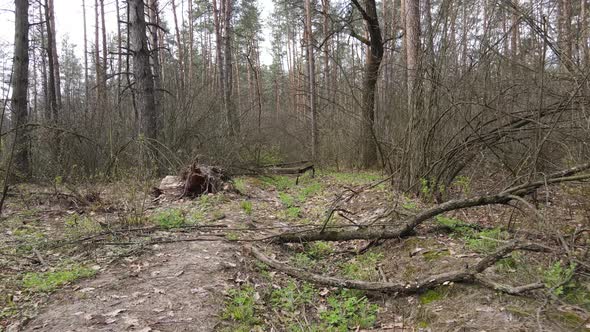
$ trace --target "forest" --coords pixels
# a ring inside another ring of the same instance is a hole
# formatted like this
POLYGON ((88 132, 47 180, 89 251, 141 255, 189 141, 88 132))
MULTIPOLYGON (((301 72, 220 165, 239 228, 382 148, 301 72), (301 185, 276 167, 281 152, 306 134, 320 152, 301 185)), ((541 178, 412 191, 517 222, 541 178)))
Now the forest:
POLYGON ((9 0, 0 2, 0 30, 8 30, 10 41, 0 40, 0 331, 590 331, 590 0, 9 0))

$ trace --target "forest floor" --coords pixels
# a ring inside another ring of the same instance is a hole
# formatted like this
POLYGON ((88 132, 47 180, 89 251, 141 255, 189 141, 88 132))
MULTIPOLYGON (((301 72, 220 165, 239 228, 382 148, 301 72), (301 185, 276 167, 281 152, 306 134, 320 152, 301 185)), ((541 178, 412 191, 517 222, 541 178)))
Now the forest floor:
MULTIPOLYGON (((342 242, 320 242, 277 245, 263 241, 283 232, 316 227, 325 222, 336 198, 345 192, 354 193, 329 224, 351 225, 360 221, 377 220, 385 213, 392 220, 416 213, 430 204, 392 190, 378 173, 321 172, 314 178, 305 174, 297 185, 291 177, 236 178, 233 182, 240 193, 222 193, 181 200, 152 200, 145 188, 133 183, 120 183, 90 188, 71 188, 58 183, 53 187, 22 186, 12 192, 0 223, 0 331, 250 331, 530 331, 543 327, 545 331, 590 331, 590 278, 583 274, 574 279, 569 278, 572 267, 561 264, 555 256, 538 253, 514 253, 485 272, 488 277, 512 285, 541 281, 551 288, 554 296, 548 298, 546 290, 533 291, 521 296, 508 295, 473 284, 449 283, 416 295, 395 297, 389 294, 326 287, 294 279, 263 264, 250 255, 247 246, 255 245, 276 260, 320 274, 367 281, 412 281, 426 275, 451 271, 473 264, 510 238, 533 234, 540 241, 550 241, 542 236, 556 230, 566 233, 576 229, 590 229, 588 186, 576 185, 557 187, 540 204, 540 210, 551 225, 541 223, 528 213, 507 207, 490 207, 462 210, 441 216, 418 228, 418 233, 408 238, 373 242, 361 240, 342 242)), ((466 195, 494 186, 492 178, 475 188, 470 178, 462 177, 451 190, 456 196, 466 195)))

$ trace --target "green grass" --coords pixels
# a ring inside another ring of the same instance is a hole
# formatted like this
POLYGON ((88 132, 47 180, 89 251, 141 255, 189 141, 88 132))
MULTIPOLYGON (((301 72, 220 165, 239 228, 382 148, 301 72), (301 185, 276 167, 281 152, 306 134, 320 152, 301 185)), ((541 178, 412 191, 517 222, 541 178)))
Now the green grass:
POLYGON ((322 241, 315 241, 317 242, 312 242, 307 244, 306 247, 306 253, 310 258, 314 259, 318 259, 330 255, 333 251, 332 245, 330 243, 322 241))
POLYGON ((245 193, 246 189, 246 180, 243 178, 234 178, 233 181, 234 188, 241 193, 245 193))
POLYGON ((152 217, 153 221, 160 227, 167 230, 183 227, 187 224, 183 211, 178 209, 169 209, 167 210, 161 211, 157 214, 152 217))
POLYGON ((256 302, 257 294, 253 286, 249 285, 245 285, 238 289, 230 289, 228 293, 228 298, 225 303, 225 307, 222 315, 222 319, 231 321, 236 324, 231 331, 249 331, 260 324, 260 320, 257 315, 257 304, 256 302))
POLYGON ((498 228, 493 228, 495 229, 484 230, 473 235, 466 239, 466 244, 469 249, 479 253, 486 254, 491 253, 496 250, 501 246, 505 244, 504 242, 510 238, 510 234, 509 233, 498 228))
POLYGON ((420 303, 424 305, 437 301, 438 301, 444 298, 448 295, 448 291, 444 288, 439 287, 439 288, 432 289, 428 290, 420 295, 419 298, 420 303))
POLYGON ((280 192, 278 195, 279 199, 284 206, 288 208, 291 207, 295 206, 295 198, 291 195, 287 193, 284 192, 280 192))
POLYGON ((248 215, 252 215, 253 210, 253 206, 252 202, 248 201, 242 201, 240 204, 241 209, 248 215))
POLYGON ((286 176, 275 176, 271 177, 262 177, 261 180, 265 187, 266 186, 271 186, 275 187, 276 190, 280 191, 284 191, 295 186, 295 181, 296 180, 286 176))
POLYGON ((318 182, 309 185, 303 188, 298 192, 297 196, 297 200, 302 203, 306 201, 309 197, 313 196, 322 191, 323 189, 322 185, 318 182))
POLYGON ((270 297, 270 303, 274 308, 278 308, 290 315, 295 315, 297 310, 301 307, 312 303, 313 295, 314 297, 315 290, 311 284, 305 282, 300 288, 293 280, 289 280, 286 286, 273 290, 270 297))
POLYGON ((341 268, 343 275, 351 279, 363 280, 370 281, 377 281, 379 278, 379 274, 377 270, 377 265, 379 261, 383 258, 383 254, 377 253, 368 252, 357 256, 350 261, 345 263, 341 264, 341 268))
POLYGON ((64 222, 65 228, 65 232, 67 237, 76 238, 82 237, 98 233, 102 231, 102 226, 95 220, 86 216, 81 216, 77 214, 74 214, 67 217, 64 222))
POLYGON ((365 296, 359 296, 357 292, 353 292, 348 290, 342 290, 340 294, 329 296, 327 299, 328 308, 324 311, 320 313, 320 319, 324 326, 329 330, 334 330, 343 332, 358 328, 365 329, 373 327, 376 321, 378 306, 374 304, 370 304, 365 296))
POLYGON ((314 266, 315 266, 316 262, 315 260, 311 258, 305 253, 296 253, 291 259, 294 265, 300 268, 310 268, 314 266))
POLYGON ((59 270, 48 272, 31 272, 27 273, 23 276, 22 283, 23 288, 32 292, 51 292, 58 288, 81 278, 90 277, 95 275, 96 271, 92 269, 79 265, 72 265, 72 266, 59 270))

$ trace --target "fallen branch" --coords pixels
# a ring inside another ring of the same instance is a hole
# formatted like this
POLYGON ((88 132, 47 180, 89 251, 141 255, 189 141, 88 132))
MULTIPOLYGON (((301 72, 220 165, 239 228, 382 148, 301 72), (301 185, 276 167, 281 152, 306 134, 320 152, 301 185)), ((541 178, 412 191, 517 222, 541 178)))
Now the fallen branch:
POLYGON ((276 243, 308 242, 313 241, 345 241, 359 239, 369 240, 378 238, 383 239, 388 239, 404 237, 413 234, 415 228, 424 222, 436 216, 446 212, 467 208, 480 206, 500 204, 506 204, 519 197, 524 196, 545 185, 584 180, 590 179, 590 174, 574 175, 590 168, 590 163, 581 165, 557 172, 546 176, 545 179, 513 187, 496 194, 449 201, 433 207, 403 220, 396 225, 379 228, 362 226, 356 229, 341 231, 326 231, 322 229, 317 231, 290 233, 282 234, 273 238, 271 242, 276 243))
POLYGON ((273 259, 265 255, 257 248, 253 246, 246 247, 251 253, 256 258, 267 265, 288 275, 295 278, 327 286, 362 290, 383 292, 398 295, 407 295, 417 293, 450 282, 477 283, 492 289, 514 295, 517 295, 532 290, 544 287, 543 284, 536 283, 515 287, 496 283, 480 276, 481 273, 501 259, 515 250, 538 251, 548 252, 551 249, 534 243, 514 241, 500 248, 495 252, 484 258, 472 267, 457 271, 428 276, 415 282, 402 283, 390 282, 372 282, 357 280, 344 279, 316 274, 302 269, 296 268, 273 259))

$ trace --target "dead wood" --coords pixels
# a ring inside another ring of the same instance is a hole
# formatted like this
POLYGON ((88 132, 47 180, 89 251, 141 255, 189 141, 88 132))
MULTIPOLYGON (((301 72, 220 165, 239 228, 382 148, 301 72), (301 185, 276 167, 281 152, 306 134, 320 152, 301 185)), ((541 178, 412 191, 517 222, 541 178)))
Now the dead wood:
POLYGON ((228 191, 233 188, 229 180, 231 180, 222 169, 214 166, 201 165, 194 163, 183 170, 179 176, 166 176, 161 182, 159 187, 151 189, 154 196, 167 195, 177 197, 196 197, 204 194, 215 193, 222 191, 228 191))
POLYGON ((416 227, 428 220, 443 213, 460 209, 481 206, 497 204, 506 204, 518 197, 522 197, 545 185, 576 181, 585 180, 590 178, 590 174, 574 175, 590 168, 590 162, 582 165, 577 166, 548 175, 542 180, 531 182, 509 188, 497 194, 481 196, 457 200, 448 201, 409 217, 399 222, 393 222, 391 226, 372 227, 366 226, 360 226, 356 229, 323 231, 323 229, 306 232, 288 233, 281 234, 273 238, 271 242, 276 243, 304 242, 317 241, 343 241, 359 239, 369 240, 374 239, 388 239, 404 237, 413 234, 416 227))
POLYGON ((253 246, 246 247, 249 252, 256 258, 267 265, 288 275, 295 278, 327 286, 381 292, 397 295, 408 295, 420 292, 451 282, 475 283, 499 291, 514 295, 521 294, 528 291, 545 287, 540 282, 516 287, 497 283, 484 278, 480 274, 505 256, 516 250, 549 252, 550 248, 529 242, 512 241, 495 252, 485 257, 472 267, 468 267, 462 270, 454 271, 423 277, 417 281, 404 283, 396 282, 371 282, 358 280, 342 279, 335 277, 320 275, 282 263, 265 255, 257 248, 253 246))

